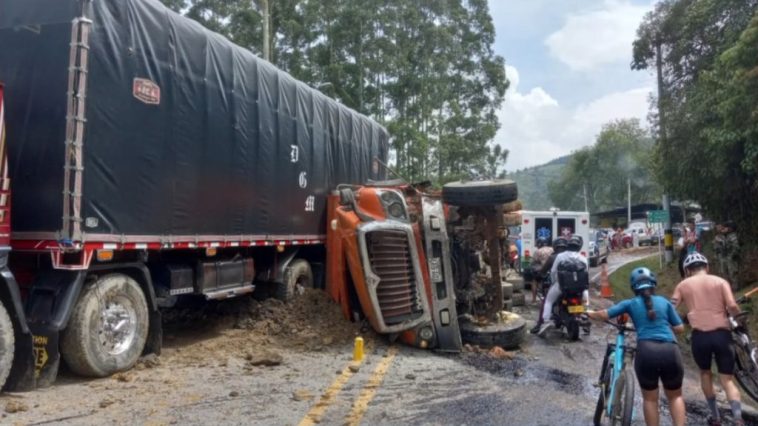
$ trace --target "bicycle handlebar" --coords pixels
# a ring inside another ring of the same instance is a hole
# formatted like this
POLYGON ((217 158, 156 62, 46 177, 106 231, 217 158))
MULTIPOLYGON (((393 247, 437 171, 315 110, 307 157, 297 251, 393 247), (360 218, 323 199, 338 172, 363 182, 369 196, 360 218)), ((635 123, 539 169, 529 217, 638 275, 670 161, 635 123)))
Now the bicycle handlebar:
POLYGON ((737 304, 743 304, 747 302, 748 298, 749 298, 754 294, 758 292, 758 287, 755 287, 749 291, 744 294, 743 296, 739 297, 736 301, 737 304))
POLYGON ((629 327, 626 326, 626 324, 619 324, 610 320, 606 320, 605 323, 611 325, 615 328, 620 332, 636 332, 636 329, 629 327))

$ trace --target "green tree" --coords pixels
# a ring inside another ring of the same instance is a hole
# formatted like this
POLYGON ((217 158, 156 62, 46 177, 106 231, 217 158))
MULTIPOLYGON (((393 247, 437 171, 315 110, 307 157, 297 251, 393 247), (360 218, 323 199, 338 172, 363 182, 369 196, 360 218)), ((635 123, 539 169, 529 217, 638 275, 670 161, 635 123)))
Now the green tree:
POLYGON ((563 171, 561 178, 553 181, 548 186, 551 198, 555 206, 568 210, 584 210, 586 193, 588 209, 593 212, 616 208, 627 205, 628 183, 631 183, 632 203, 657 201, 660 193, 654 181, 650 164, 653 145, 653 141, 647 130, 643 129, 637 119, 615 121, 605 125, 593 146, 584 148, 574 153, 563 171))
POLYGON ((675 198, 699 202, 716 219, 729 218, 737 220, 754 235, 758 235, 758 230, 752 219, 756 206, 756 152, 755 113, 758 103, 755 94, 756 14, 758 10, 758 0, 665 0, 657 5, 656 9, 647 16, 638 30, 638 38, 635 42, 632 69, 650 69, 656 67, 657 51, 660 45, 662 75, 661 82, 662 96, 658 115, 665 117, 663 131, 659 131, 654 158, 656 177, 675 198))
MULTIPOLYGON (((486 0, 447 0, 443 2, 428 0, 271 0, 272 63, 348 106, 372 117, 386 125, 391 134, 397 170, 413 179, 432 179, 440 183, 472 173, 490 173, 494 154, 497 172, 502 168, 507 157, 502 152, 496 153, 492 141, 499 125, 496 113, 503 100, 507 85, 504 69, 504 59, 493 52, 494 28, 486 0)), ((255 2, 248 0, 162 0, 168 5, 258 54, 261 50, 261 16, 255 2)))

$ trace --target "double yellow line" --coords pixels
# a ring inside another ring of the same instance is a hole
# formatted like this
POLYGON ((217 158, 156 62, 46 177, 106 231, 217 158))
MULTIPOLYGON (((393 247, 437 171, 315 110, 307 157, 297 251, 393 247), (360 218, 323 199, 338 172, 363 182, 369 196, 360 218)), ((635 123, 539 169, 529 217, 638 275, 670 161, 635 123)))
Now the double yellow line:
MULTIPOLYGON (((353 404, 351 410, 346 419, 346 425, 355 426, 359 424, 368 407, 369 404, 374 397, 398 351, 397 347, 392 346, 389 350, 387 356, 382 359, 374 370, 368 381, 353 404)), ((320 422, 328 408, 336 402, 336 398, 344 386, 355 373, 347 366, 321 396, 319 400, 308 412, 300 422, 298 426, 312 426, 320 422)))

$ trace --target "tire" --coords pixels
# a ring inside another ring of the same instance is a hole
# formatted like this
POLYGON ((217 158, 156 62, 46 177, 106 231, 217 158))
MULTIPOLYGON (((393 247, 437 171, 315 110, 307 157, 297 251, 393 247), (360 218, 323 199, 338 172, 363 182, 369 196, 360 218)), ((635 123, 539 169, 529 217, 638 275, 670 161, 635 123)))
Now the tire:
POLYGON ((509 202, 505 204, 504 204, 503 208, 504 212, 509 213, 517 211, 523 210, 523 204, 521 200, 514 200, 516 201, 509 202))
POLYGON ((567 335, 570 341, 579 341, 580 326, 577 320, 572 317, 566 324, 567 335))
POLYGON ((593 419, 593 426, 600 426, 605 412, 606 401, 608 397, 608 393, 610 388, 610 376, 612 368, 610 363, 608 361, 608 353, 603 361, 602 378, 600 382, 600 390, 593 419))
POLYGON ((514 304, 512 299, 505 299, 503 305, 503 310, 508 311, 512 311, 514 304))
POLYGON ((469 321, 461 321, 460 326, 461 334, 463 341, 473 345, 478 345, 482 347, 488 347, 499 346, 507 350, 517 349, 524 342, 526 334, 526 321, 519 316, 515 316, 512 320, 505 324, 497 324, 481 327, 474 324, 469 321))
POLYGON ((525 288, 525 280, 522 278, 516 278, 518 279, 514 279, 511 283, 513 286, 514 291, 518 292, 519 291, 523 291, 525 288))
POLYGON ((523 218, 521 214, 513 212, 503 214, 503 226, 520 226, 523 222, 523 218))
POLYGON ((613 398, 613 415, 611 421, 611 425, 630 426, 632 422, 633 411, 634 407, 634 382, 633 377, 630 372, 629 368, 625 366, 616 382, 615 394, 613 398))
POLYGON ((502 284, 502 288, 503 296, 504 300, 512 299, 514 291, 514 287, 512 283, 506 282, 502 284))
POLYGON ((306 260, 300 259, 294 259, 285 270, 282 283, 276 283, 274 296, 278 299, 286 302, 294 300, 297 296, 302 295, 305 290, 314 288, 314 280, 312 271, 310 265, 306 260))
POLYGON ((149 326, 149 315, 146 299, 139 284, 131 277, 121 274, 106 275, 91 283, 87 284, 75 306, 68 324, 62 333, 60 346, 63 358, 71 370, 80 375, 94 377, 103 377, 131 368, 142 354, 147 338, 149 326))
POLYGON ((471 181, 458 181, 449 183, 443 186, 442 195, 444 202, 451 205, 464 206, 485 206, 505 204, 517 200, 518 196, 517 184, 511 180, 497 179, 495 180, 471 181))
POLYGON ((735 344, 734 344, 736 359, 736 365, 735 378, 742 388, 754 401, 758 402, 758 366, 755 359, 758 358, 758 350, 752 341, 747 340, 750 342, 747 348, 740 343, 741 337, 739 333, 735 333, 735 344))
POLYGON ((15 350, 15 340, 13 324, 9 315, 4 305, 0 302, 0 390, 4 385, 10 373, 14 358, 15 350))
POLYGON ((524 293, 520 291, 519 292, 515 292, 512 297, 512 302, 513 306, 517 307, 524 306, 526 303, 526 298, 524 293))

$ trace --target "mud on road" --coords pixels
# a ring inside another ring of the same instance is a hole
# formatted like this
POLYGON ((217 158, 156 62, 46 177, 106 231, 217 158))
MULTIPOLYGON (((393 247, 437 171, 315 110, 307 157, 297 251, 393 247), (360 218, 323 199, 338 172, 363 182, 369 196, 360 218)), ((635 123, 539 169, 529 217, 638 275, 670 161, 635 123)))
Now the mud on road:
MULTIPOLYGON (((441 354, 390 344, 384 336, 377 336, 361 324, 344 320, 338 307, 321 292, 312 291, 291 304, 247 298, 208 305, 187 307, 167 313, 163 356, 145 358, 133 370, 104 379, 81 379, 64 371, 55 386, 33 392, 0 396, 0 424, 222 424, 300 425, 327 424, 351 425, 442 424, 495 425, 590 425, 597 395, 596 382, 610 328, 595 324, 590 335, 577 342, 568 342, 560 331, 542 339, 529 335, 526 344, 518 351, 481 349, 469 346, 462 354, 441 354), (360 364, 351 363, 352 343, 359 334, 366 340, 367 358, 360 364)), ((695 370, 688 370, 684 390, 691 425, 705 424, 706 414, 695 370)), ((528 320, 529 328, 538 314, 536 305, 515 309, 528 320)), ((643 425, 638 394, 636 425, 643 425)), ((600 307, 610 302, 594 298, 593 303, 600 307)), ((665 412, 661 424, 671 424, 665 412)))

